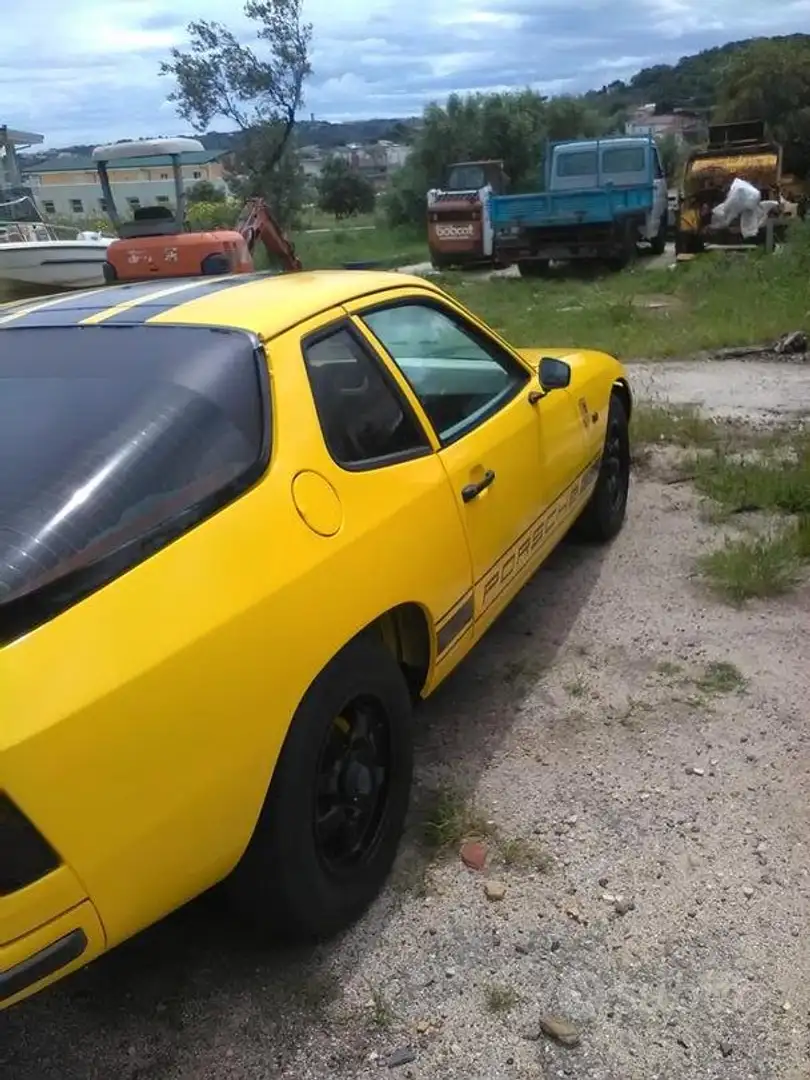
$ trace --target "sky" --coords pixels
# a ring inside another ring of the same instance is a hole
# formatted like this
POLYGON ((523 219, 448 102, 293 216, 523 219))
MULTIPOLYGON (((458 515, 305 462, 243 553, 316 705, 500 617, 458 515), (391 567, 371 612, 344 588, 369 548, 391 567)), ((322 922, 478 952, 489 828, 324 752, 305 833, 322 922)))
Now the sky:
MULTIPOLYGON (((422 5, 393 0, 304 0, 305 17, 313 24, 312 76, 307 85, 304 115, 328 120, 415 115, 431 100, 443 101, 451 91, 485 91, 530 86, 550 94, 583 91, 635 73, 638 69, 741 38, 810 30, 810 0, 784 0, 771 4, 756 0, 466 0, 451 4, 428 0, 422 5)), ((172 84, 157 73, 171 46, 182 46, 188 21, 199 18, 218 20, 239 33, 244 27, 241 4, 234 0, 31 0, 6 5, 0 47, 0 124, 45 135, 47 147, 187 132, 166 98, 172 84)), ((212 129, 229 130, 226 122, 212 123, 212 129)))

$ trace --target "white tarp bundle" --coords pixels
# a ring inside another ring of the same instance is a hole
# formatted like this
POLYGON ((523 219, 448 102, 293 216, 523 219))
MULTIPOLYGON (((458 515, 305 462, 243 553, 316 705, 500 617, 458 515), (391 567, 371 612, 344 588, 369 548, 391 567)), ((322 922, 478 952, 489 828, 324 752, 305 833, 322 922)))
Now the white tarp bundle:
POLYGON ((744 238, 750 239, 756 236, 764 224, 771 211, 779 207, 779 202, 771 200, 763 200, 758 189, 748 182, 736 177, 731 185, 726 199, 712 210, 712 227, 720 229, 729 227, 738 216, 740 220, 740 232, 744 238))

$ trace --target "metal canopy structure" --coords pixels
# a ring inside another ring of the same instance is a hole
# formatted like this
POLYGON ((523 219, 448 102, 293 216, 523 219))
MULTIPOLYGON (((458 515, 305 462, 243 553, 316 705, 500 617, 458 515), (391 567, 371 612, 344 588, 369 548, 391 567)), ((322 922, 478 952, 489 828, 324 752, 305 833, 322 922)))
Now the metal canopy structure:
POLYGON ((0 125, 0 185, 12 186, 21 184, 22 180, 19 162, 16 152, 16 148, 38 145, 44 142, 44 136, 40 134, 22 131, 10 128, 6 125, 0 125))

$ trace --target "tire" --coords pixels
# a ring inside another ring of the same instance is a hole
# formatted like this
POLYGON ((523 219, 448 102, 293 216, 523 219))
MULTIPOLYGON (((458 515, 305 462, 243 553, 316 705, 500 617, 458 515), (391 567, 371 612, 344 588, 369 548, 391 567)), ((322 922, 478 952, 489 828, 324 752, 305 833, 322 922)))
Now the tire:
POLYGON ((534 278, 547 277, 550 273, 550 260, 519 260, 517 264, 521 278, 534 278))
POLYGON ((378 640, 362 635, 347 645, 315 680, 295 713, 251 841, 240 863, 224 886, 231 905, 263 932, 287 940, 310 941, 328 939, 353 923, 368 907, 383 887, 396 855, 409 804, 413 766, 411 700, 403 673, 389 652, 378 640), (330 835, 324 824, 327 813, 355 815, 365 800, 367 811, 374 807, 374 796, 363 799, 363 786, 374 783, 367 760, 375 748, 388 751, 388 774, 366 826, 367 847, 352 860, 345 850, 341 861, 338 841, 351 835, 346 817, 330 835), (338 720, 355 728, 363 721, 373 737, 365 741, 349 739, 338 720), (354 769, 354 781, 360 788, 352 803, 340 788, 353 782, 347 768, 354 769), (354 746, 354 760, 340 762, 336 752, 354 746))
POLYGON ((585 541, 599 543, 608 543, 621 531, 626 517, 630 471, 630 447, 628 419, 624 404, 616 392, 611 395, 605 441, 599 474, 593 493, 575 526, 576 536, 585 541))
POLYGON ((675 249, 676 255, 681 254, 698 254, 703 252, 705 248, 705 243, 701 237, 693 233, 678 231, 675 238, 675 249))
POLYGON ((665 212, 659 222, 659 226, 657 234, 653 237, 650 243, 651 251, 654 256, 659 256, 664 254, 666 248, 667 238, 667 213, 665 212))

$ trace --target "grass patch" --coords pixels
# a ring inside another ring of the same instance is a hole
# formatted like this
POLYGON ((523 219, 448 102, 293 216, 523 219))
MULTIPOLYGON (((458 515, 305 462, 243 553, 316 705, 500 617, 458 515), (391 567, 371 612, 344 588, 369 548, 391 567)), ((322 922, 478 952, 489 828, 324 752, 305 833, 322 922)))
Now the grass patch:
POLYGON ((631 437, 634 443, 642 446, 663 444, 684 447, 710 447, 718 445, 727 435, 726 425, 711 420, 701 415, 697 409, 686 407, 675 407, 640 404, 633 410, 631 421, 631 437))
POLYGON ((497 846, 501 861, 505 867, 511 868, 546 872, 552 868, 553 860, 550 854, 523 837, 512 837, 501 840, 497 846))
POLYGON ((790 242, 781 254, 711 252, 673 269, 651 270, 640 266, 632 271, 581 280, 570 274, 540 281, 503 279, 490 282, 472 281, 459 274, 442 276, 443 285, 517 346, 576 346, 605 350, 626 358, 652 358, 691 355, 700 351, 775 340, 788 330, 806 326, 810 312, 810 301, 806 285, 810 268, 810 224, 794 228, 790 242), (661 307, 644 306, 646 298, 671 299, 671 303, 661 307))
POLYGON ((718 694, 726 694, 743 690, 747 684, 745 677, 734 664, 724 661, 717 661, 707 664, 702 675, 694 680, 696 687, 705 693, 718 694))
POLYGON ((325 225, 328 231, 315 233, 300 231, 291 236, 305 269, 340 268, 349 263, 368 262, 378 264, 379 268, 394 268, 398 266, 425 261, 429 258, 426 237, 421 231, 407 228, 391 229, 381 222, 372 219, 363 223, 351 221, 345 223, 325 225))
POLYGON ((487 1011, 492 1014, 505 1014, 513 1010, 520 1003, 520 996, 514 988, 499 984, 493 984, 485 988, 485 1003, 487 1011))
POLYGON ((695 483, 699 491, 713 500, 728 513, 761 511, 803 515, 810 515, 810 440, 805 436, 794 443, 791 454, 786 454, 784 446, 775 445, 754 460, 745 460, 720 452, 698 458, 695 463, 695 483))
POLYGON ((466 839, 483 839, 493 834, 493 828, 488 821, 471 806, 468 798, 458 790, 451 788, 444 788, 437 792, 433 804, 424 819, 423 838, 427 846, 436 852, 458 846, 466 839))
POLYGON ((770 535, 729 541, 720 549, 704 556, 699 562, 699 568, 706 581, 716 592, 733 603, 740 604, 749 599, 772 597, 789 592, 802 580, 804 564, 810 561, 810 518, 804 517, 797 522, 770 535))

